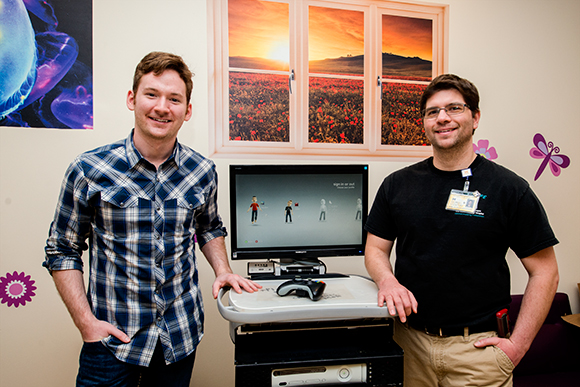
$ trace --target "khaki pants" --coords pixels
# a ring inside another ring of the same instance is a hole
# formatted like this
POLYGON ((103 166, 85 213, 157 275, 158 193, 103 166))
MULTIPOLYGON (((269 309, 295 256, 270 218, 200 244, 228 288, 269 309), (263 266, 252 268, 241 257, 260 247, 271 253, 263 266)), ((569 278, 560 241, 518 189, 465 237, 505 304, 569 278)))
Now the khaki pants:
POLYGON ((513 364, 504 352, 494 346, 483 348, 476 348, 473 344, 480 339, 498 335, 494 332, 485 332, 462 336, 440 337, 430 335, 408 327, 397 320, 394 330, 394 339, 404 351, 404 387, 453 387, 484 386, 511 387, 513 383, 512 372, 514 368, 513 364))

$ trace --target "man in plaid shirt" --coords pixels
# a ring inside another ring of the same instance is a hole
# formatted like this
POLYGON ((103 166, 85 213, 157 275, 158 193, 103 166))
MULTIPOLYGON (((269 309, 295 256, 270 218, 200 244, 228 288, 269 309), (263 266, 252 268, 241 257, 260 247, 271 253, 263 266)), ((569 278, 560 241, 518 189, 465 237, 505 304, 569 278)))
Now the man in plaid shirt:
POLYGON ((227 233, 217 212, 217 176, 214 163, 177 141, 177 134, 183 123, 191 118, 192 74, 181 58, 172 54, 153 52, 144 57, 136 69, 132 88, 127 97, 127 106, 135 114, 135 126, 128 138, 80 155, 72 162, 65 175, 57 207, 47 240, 45 265, 84 340, 77 380, 77 386, 141 386, 146 385, 189 386, 197 346, 202 337, 204 315, 195 256, 194 236, 216 275, 212 290, 215 299, 221 287, 230 286, 236 291, 256 291, 260 285, 233 273, 229 265, 224 240, 227 233), (89 249, 89 292, 84 289, 82 251, 89 249))

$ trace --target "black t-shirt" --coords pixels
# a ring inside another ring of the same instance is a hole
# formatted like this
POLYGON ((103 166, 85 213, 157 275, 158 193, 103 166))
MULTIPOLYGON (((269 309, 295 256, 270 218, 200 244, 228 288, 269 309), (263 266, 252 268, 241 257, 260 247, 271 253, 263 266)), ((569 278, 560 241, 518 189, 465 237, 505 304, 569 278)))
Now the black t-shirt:
POLYGON ((526 181, 507 169, 478 155, 472 164, 469 191, 478 191, 480 197, 476 212, 472 214, 445 210, 451 190, 463 190, 465 179, 460 171, 442 171, 435 168, 430 158, 389 175, 378 190, 365 227, 367 231, 379 237, 396 242, 395 274, 401 284, 413 292, 418 301, 418 314, 410 316, 410 320, 420 324, 440 326, 463 326, 485 320, 510 303, 510 274, 505 255, 510 247, 520 259, 527 257, 558 242, 550 226, 544 209, 526 181))

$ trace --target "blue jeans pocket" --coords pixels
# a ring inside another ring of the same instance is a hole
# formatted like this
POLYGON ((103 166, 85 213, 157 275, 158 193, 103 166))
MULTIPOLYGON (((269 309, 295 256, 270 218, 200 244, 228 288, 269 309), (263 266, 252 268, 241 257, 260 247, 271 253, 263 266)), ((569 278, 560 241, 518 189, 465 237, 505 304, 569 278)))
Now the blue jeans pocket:
POLYGON ((100 342, 85 343, 82 348, 79 361, 79 370, 76 383, 76 387, 94 386, 123 387, 137 386, 139 375, 127 364, 118 360, 107 347, 100 342))

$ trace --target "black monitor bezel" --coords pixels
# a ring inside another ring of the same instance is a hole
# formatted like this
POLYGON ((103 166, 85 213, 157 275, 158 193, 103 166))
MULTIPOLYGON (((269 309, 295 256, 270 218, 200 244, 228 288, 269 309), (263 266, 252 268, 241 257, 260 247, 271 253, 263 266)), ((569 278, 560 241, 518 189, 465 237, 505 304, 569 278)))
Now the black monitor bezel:
POLYGON ((230 220, 229 232, 231 244, 231 260, 256 260, 289 259, 297 261, 304 260, 313 260, 323 257, 339 257, 360 256, 364 255, 364 249, 366 241, 366 232, 364 228, 368 213, 368 164, 315 164, 311 165, 301 164, 295 164, 267 165, 255 164, 253 165, 230 165, 229 172, 230 220), (236 184, 236 177, 242 174, 252 175, 287 174, 319 174, 323 175, 334 174, 356 174, 362 176, 362 189, 361 198, 363 206, 361 228, 361 244, 337 245, 295 246, 276 249, 271 247, 261 248, 244 248, 237 245, 236 184))

